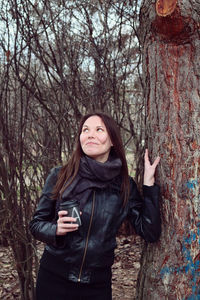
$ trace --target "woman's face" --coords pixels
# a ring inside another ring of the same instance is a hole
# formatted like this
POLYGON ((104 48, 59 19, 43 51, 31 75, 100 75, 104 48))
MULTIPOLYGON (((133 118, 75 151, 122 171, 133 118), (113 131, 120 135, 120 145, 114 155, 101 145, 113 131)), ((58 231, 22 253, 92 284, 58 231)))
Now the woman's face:
POLYGON ((110 151, 112 144, 106 128, 105 125, 100 117, 95 115, 88 118, 83 125, 82 130, 80 136, 80 142, 83 152, 88 156, 100 162, 104 162, 107 161, 110 151))

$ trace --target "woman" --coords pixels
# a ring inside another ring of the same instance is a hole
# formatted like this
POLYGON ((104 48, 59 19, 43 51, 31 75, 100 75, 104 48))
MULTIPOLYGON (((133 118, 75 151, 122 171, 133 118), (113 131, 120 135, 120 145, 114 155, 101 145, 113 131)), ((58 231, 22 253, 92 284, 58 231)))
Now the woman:
POLYGON ((145 156, 145 164, 143 194, 143 201, 140 196, 135 183, 128 175, 128 170, 123 145, 117 125, 111 117, 103 113, 94 113, 84 116, 81 122, 75 149, 68 163, 63 167, 53 169, 48 177, 42 193, 38 207, 30 224, 30 229, 35 238, 47 244, 41 259, 36 289, 37 300, 79 300, 112 300, 111 283, 111 268, 114 258, 114 250, 116 246, 116 233, 123 221, 127 216, 137 233, 148 242, 154 242, 158 240, 160 233, 159 188, 154 182, 154 173, 159 161, 159 156, 151 166, 146 149, 145 156), (78 226, 75 219, 66 215, 66 211, 59 211, 59 203, 63 201, 63 197, 65 201, 76 198, 80 202, 82 226, 78 226))

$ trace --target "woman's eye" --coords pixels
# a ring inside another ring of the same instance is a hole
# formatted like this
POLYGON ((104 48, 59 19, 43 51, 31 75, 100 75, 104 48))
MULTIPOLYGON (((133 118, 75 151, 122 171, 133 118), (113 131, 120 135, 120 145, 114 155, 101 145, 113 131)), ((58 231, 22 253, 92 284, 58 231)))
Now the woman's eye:
POLYGON ((98 128, 97 131, 103 131, 103 129, 102 128, 98 128))
POLYGON ((85 128, 81 131, 83 132, 87 132, 88 130, 88 128, 85 128))

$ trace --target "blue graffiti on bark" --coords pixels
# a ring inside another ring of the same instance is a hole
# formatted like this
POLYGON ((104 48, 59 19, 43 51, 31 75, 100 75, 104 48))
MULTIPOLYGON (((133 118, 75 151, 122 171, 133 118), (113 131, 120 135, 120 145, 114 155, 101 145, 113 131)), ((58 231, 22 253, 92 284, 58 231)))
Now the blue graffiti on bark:
POLYGON ((188 189, 196 190, 195 189, 195 187, 199 185, 198 181, 196 179, 194 180, 190 180, 186 182, 186 185, 188 189))
MULTIPOLYGON (((191 246, 194 241, 198 241, 199 249, 200 247, 200 221, 197 225, 196 232, 191 232, 188 236, 183 238, 182 247, 182 253, 184 258, 185 264, 181 266, 173 267, 166 266, 162 268, 160 272, 161 278, 162 278, 167 274, 169 275, 174 273, 178 275, 184 273, 188 275, 188 285, 192 290, 192 295, 183 298, 182 300, 200 300, 200 286, 199 282, 200 278, 200 255, 198 255, 195 259, 193 256, 191 252, 191 246)), ((196 190, 199 185, 200 181, 200 179, 198 178, 194 180, 192 179, 186 182, 186 184, 187 188, 193 192, 196 190)), ((200 195, 198 195, 198 198, 200 202, 200 195)), ((200 215, 199 213, 199 217, 200 219, 200 215)))
MULTIPOLYGON (((192 241, 197 240, 195 239, 199 237, 194 233, 192 234, 191 234, 189 238, 185 238, 184 240, 183 247, 183 253, 186 260, 187 264, 185 267, 185 273, 191 275, 191 279, 189 283, 189 286, 193 288, 192 289, 193 295, 200 296, 200 291, 198 286, 198 282, 200 277, 200 261, 198 260, 194 262, 189 249, 188 250, 188 245, 192 245, 192 241)), ((191 297, 189 298, 187 298, 187 300, 192 299, 191 297)), ((199 231, 199 228, 198 229, 199 231)), ((200 241, 199 242, 200 244, 200 241)))
POLYGON ((198 295, 195 296, 195 295, 190 296, 186 298, 183 298, 183 300, 200 300, 200 294, 198 295))
MULTIPOLYGON (((190 180, 186 182, 186 185, 188 189, 193 191, 193 193, 198 185, 199 187, 199 181, 198 183, 197 179, 193 180, 190 180)), ((198 200, 200 201, 200 193, 198 196, 198 200)))
POLYGON ((197 239, 200 246, 200 221, 197 225, 197 233, 192 232, 189 236, 190 237, 185 237, 183 240, 182 246, 182 250, 185 261, 185 265, 177 267, 171 267, 165 266, 167 267, 162 268, 160 272, 161 278, 163 278, 165 274, 170 274, 174 273, 179 274, 184 273, 190 275, 190 280, 188 283, 192 290, 193 295, 189 296, 191 297, 183 298, 183 300, 200 300, 200 289, 199 285, 200 271, 200 261, 198 258, 195 262, 193 259, 190 249, 191 244, 197 239))

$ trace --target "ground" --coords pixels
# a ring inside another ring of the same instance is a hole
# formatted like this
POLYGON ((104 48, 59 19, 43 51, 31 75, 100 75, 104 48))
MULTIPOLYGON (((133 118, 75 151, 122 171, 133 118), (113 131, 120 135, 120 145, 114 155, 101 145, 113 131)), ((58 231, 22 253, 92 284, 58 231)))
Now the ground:
MULTIPOLYGON (((113 267, 113 300, 135 300, 135 291, 137 276, 139 269, 140 265, 139 260, 140 260, 141 250, 142 244, 140 238, 135 236, 129 237, 117 237, 118 246, 115 253, 116 258, 113 267)), ((13 268, 11 251, 7 248, 3 247, 0 247, 0 300, 19 300, 20 298, 19 294, 20 294, 16 271, 13 268)))
POLYGON ((113 267, 113 300, 135 300, 135 293, 137 277, 140 266, 141 249, 142 247, 141 239, 138 237, 132 236, 134 237, 122 237, 118 239, 118 247, 115 253, 116 258, 113 267))

